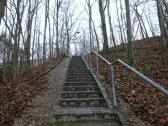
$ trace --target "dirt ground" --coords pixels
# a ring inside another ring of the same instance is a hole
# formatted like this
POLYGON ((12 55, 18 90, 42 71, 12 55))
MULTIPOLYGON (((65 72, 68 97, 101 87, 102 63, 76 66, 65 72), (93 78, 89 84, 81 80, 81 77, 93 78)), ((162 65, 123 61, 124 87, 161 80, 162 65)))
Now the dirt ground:
POLYGON ((51 72, 46 75, 48 80, 48 86, 49 90, 42 96, 37 96, 37 97, 33 99, 34 106, 37 106, 33 108, 30 108, 24 111, 21 118, 17 118, 14 123, 14 126, 47 126, 49 119, 52 115, 58 111, 59 111, 59 107, 58 103, 60 96, 60 91, 61 93, 62 89, 66 75, 66 73, 69 63, 70 58, 65 58, 61 63, 54 68, 51 72))

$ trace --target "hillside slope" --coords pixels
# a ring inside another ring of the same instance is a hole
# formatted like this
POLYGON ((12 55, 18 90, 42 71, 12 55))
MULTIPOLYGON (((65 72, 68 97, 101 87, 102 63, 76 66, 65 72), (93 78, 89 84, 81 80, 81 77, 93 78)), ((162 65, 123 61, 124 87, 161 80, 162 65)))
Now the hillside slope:
POLYGON ((52 70, 55 66, 61 62, 63 58, 53 58, 45 63, 38 66, 33 69, 29 74, 18 77, 13 83, 5 84, 1 84, 0 87, 0 126, 3 125, 11 125, 13 122, 15 118, 19 117, 25 108, 31 107, 33 106, 32 101, 32 99, 38 95, 40 95, 48 90, 47 81, 45 74, 52 70))
MULTIPOLYGON (((167 96, 164 95, 154 88, 148 83, 141 79, 124 67, 118 64, 114 65, 115 70, 117 89, 118 95, 128 103, 131 110, 137 117, 143 120, 151 123, 151 125, 156 126, 167 126, 168 122, 168 103, 167 96)), ((150 38, 142 40, 139 40, 133 43, 134 49, 135 62, 133 66, 135 68, 152 79, 159 83, 168 90, 168 52, 164 52, 159 49, 160 36, 155 38, 150 38)), ((116 60, 117 59, 121 59, 125 61, 126 63, 126 46, 125 44, 121 44, 115 48, 111 48, 108 54, 109 55, 103 56, 105 57, 112 62, 116 60)), ((101 68, 101 72, 104 76, 104 80, 106 81, 107 85, 106 84, 106 89, 111 86, 111 74, 110 70, 106 64, 102 61, 100 62, 101 68)))

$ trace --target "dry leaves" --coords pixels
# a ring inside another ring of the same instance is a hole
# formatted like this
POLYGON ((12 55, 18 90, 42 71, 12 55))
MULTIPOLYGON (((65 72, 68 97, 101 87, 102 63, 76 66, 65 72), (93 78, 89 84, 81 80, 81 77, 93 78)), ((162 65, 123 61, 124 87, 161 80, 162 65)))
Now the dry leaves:
MULTIPOLYGON (((122 66, 118 64, 115 65, 117 86, 117 91, 122 98, 129 104, 132 111, 139 118, 150 123, 154 126, 168 126, 168 97, 161 93, 146 82, 122 66)), ((150 38, 144 40, 138 41, 134 43, 135 51, 135 58, 136 64, 135 62, 134 67, 157 82, 158 82, 163 86, 168 89, 168 52, 161 52, 159 49, 159 39, 161 38, 150 38)), ((119 58, 125 60, 126 58, 126 52, 125 45, 121 45, 116 48, 112 48, 110 53, 106 56, 105 57, 112 61, 119 58)), ((111 74, 110 69, 107 69, 107 65, 103 61, 99 61, 100 71, 101 69, 101 74, 104 75, 104 79, 109 86, 111 82, 111 74)), ((93 61, 92 61, 95 67, 96 65, 96 58, 91 58, 95 60, 93 61)))
POLYGON ((59 63, 62 58, 58 59, 59 58, 55 58, 33 69, 31 73, 27 75, 19 77, 11 84, 8 84, 4 86, 1 85, 0 88, 0 126, 9 124, 13 122, 14 118, 20 116, 20 115, 25 108, 29 107, 33 107, 32 100, 32 98, 39 94, 41 94, 49 89, 47 89, 46 81, 47 81, 44 75, 52 69, 59 63))

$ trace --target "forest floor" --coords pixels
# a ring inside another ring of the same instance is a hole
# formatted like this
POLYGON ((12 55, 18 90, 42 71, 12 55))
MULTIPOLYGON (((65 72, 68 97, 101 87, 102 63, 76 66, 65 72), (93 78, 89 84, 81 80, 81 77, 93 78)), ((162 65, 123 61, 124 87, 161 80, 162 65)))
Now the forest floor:
MULTIPOLYGON (((167 126, 168 124, 168 98, 150 85, 150 84, 141 79, 124 67, 118 64, 114 65, 115 70, 117 89, 117 95, 119 96, 127 102, 129 106, 128 109, 140 119, 149 123, 154 126, 167 126)), ((134 50, 135 54, 134 53, 135 61, 133 67, 140 71, 142 73, 154 80, 167 89, 168 89, 168 51, 162 51, 159 46, 160 41, 160 37, 155 37, 157 38, 150 38, 142 40, 137 41, 133 43, 134 50)), ((125 61, 126 62, 126 44, 122 44, 114 48, 111 48, 108 54, 109 55, 103 56, 105 57, 112 62, 116 60, 117 59, 121 59, 125 61)), ((101 68, 101 72, 105 77, 104 76, 104 80, 108 84, 106 88, 108 89, 109 86, 111 86, 111 80, 109 79, 111 75, 110 69, 108 67, 102 60, 100 63, 101 68)))
POLYGON ((9 126, 13 124, 15 119, 21 117, 21 116, 25 109, 30 108, 36 107, 33 100, 36 96, 38 96, 42 95, 49 90, 48 87, 47 81, 47 77, 45 75, 58 65, 64 59, 61 57, 59 58, 55 58, 50 60, 45 63, 40 65, 37 67, 33 68, 33 70, 29 73, 25 75, 17 77, 14 82, 6 84, 0 84, 0 126, 9 126))
POLYGON ((14 126, 26 126, 30 125, 37 126, 47 126, 49 122, 49 120, 54 113, 58 113, 56 112, 59 111, 59 106, 58 101, 60 97, 60 93, 62 90, 62 89, 66 75, 67 67, 68 69, 69 59, 71 58, 65 58, 61 63, 50 72, 46 75, 48 88, 48 91, 44 93, 40 97, 40 95, 33 99, 33 104, 37 107, 26 109, 22 115, 22 117, 15 120, 14 126))

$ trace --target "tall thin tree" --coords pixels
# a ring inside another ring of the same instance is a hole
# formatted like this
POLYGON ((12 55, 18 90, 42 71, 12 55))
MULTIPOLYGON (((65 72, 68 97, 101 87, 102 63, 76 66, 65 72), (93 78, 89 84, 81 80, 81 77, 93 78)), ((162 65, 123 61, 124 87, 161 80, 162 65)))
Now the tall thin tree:
POLYGON ((105 18, 106 20, 105 15, 103 4, 103 1, 101 0, 99 0, 99 9, 101 20, 101 26, 103 37, 104 42, 103 45, 103 51, 106 55, 108 52, 109 47, 108 43, 107 30, 106 26, 106 22, 105 18))
POLYGON ((129 64, 132 65, 133 65, 133 53, 132 38, 131 24, 130 9, 130 5, 129 0, 125 0, 126 14, 127 28, 127 42, 128 40, 127 49, 127 59, 129 64))

